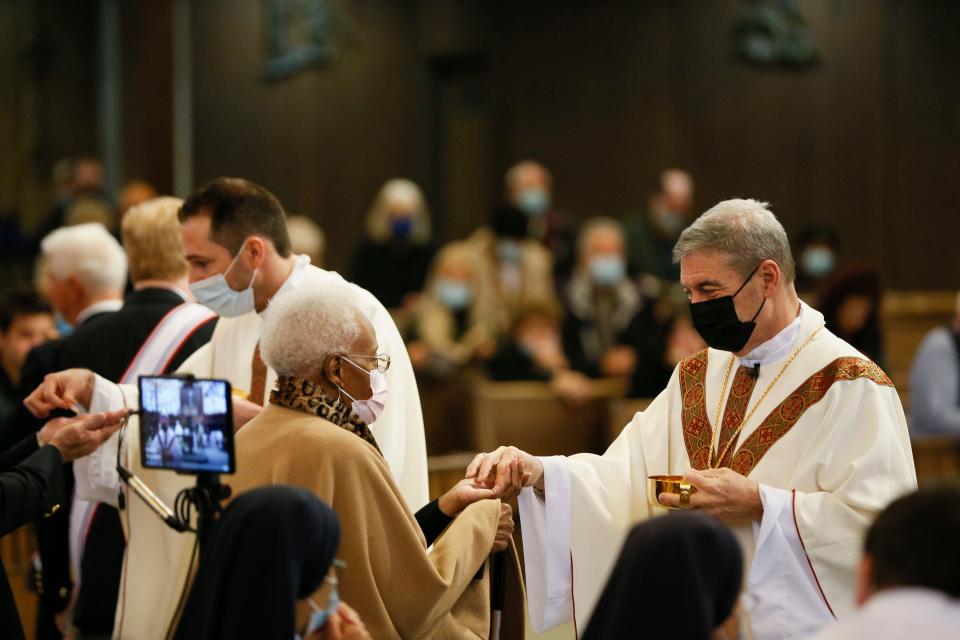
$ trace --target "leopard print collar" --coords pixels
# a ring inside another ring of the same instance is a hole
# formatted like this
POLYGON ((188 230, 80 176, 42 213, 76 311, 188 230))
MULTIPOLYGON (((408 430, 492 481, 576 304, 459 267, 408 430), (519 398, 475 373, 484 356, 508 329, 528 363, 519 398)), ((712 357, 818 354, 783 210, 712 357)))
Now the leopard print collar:
POLYGON ((323 418, 356 435, 369 443, 382 455, 375 438, 368 425, 352 412, 351 407, 340 398, 332 399, 314 382, 302 378, 290 376, 278 376, 276 389, 271 392, 270 403, 323 418))

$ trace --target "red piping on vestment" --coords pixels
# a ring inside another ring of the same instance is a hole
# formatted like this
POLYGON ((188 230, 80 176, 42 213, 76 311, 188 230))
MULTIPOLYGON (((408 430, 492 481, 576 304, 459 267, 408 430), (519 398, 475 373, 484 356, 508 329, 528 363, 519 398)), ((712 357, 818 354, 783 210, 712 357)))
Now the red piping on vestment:
POLYGON ((808 565, 815 580, 819 591, 832 617, 836 620, 836 616, 827 598, 808 554, 797 522, 796 513, 796 489, 792 490, 792 513, 796 531, 806 558, 808 565))

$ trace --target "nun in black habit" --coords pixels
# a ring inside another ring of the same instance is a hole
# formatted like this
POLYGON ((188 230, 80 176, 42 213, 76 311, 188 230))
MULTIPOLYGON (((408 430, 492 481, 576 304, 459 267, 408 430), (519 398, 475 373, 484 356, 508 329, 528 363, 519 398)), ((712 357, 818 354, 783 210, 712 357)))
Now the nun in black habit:
POLYGON ((312 494, 299 488, 280 485, 256 489, 242 494, 232 501, 210 533, 189 598, 175 636, 176 640, 256 638, 266 640, 293 640, 296 632, 296 606, 298 601, 312 595, 324 582, 339 545, 341 527, 332 509, 312 494))
POLYGON ((640 523, 630 531, 620 555, 583 636, 583 640, 639 638, 682 640, 733 640, 738 637, 737 603, 742 584, 743 564, 742 552, 734 535, 723 523, 713 517, 696 513, 672 513, 640 523))

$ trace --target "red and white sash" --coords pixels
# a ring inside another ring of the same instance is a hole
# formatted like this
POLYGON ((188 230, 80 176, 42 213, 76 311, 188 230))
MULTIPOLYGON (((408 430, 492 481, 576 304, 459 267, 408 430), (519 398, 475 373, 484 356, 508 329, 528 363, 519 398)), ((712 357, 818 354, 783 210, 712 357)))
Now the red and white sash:
MULTIPOLYGON (((191 302, 185 302, 171 310, 160 320, 135 356, 118 382, 122 384, 136 384, 140 375, 159 375, 166 371, 174 358, 186 342, 203 326, 217 316, 214 312, 202 305, 191 302)), ((74 497, 70 515, 70 555, 71 569, 75 585, 80 585, 80 564, 87 536, 99 503, 84 500, 74 497)))

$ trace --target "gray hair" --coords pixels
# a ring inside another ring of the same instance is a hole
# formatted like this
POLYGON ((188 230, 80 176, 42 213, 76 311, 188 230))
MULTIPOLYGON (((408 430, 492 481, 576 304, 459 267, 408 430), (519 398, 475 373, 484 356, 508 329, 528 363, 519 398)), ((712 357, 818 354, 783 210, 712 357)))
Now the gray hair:
POLYGON ((595 217, 586 221, 582 226, 577 235, 576 244, 578 258, 582 257, 593 235, 599 231, 608 231, 617 234, 624 243, 624 254, 627 250, 625 232, 623 225, 618 221, 612 218, 606 217, 595 217))
POLYGON ((684 256, 696 251, 709 250, 721 252, 727 256, 729 265, 745 278, 763 261, 769 259, 777 262, 786 283, 793 283, 795 276, 795 267, 786 233, 782 225, 768 208, 768 203, 749 199, 731 199, 719 203, 696 219, 681 235, 673 250, 673 263, 679 263, 684 256))
POLYGON ((78 280, 88 295, 115 294, 122 293, 126 283, 127 273, 127 256, 119 242, 100 223, 88 223, 57 229, 42 239, 41 248, 46 271, 57 279, 62 280, 72 276, 78 280))
POLYGON ((326 286, 322 289, 308 284, 276 296, 270 303, 264 317, 260 344, 261 354, 265 363, 279 374, 310 378, 318 372, 329 355, 350 353, 352 345, 360 335, 364 324, 369 324, 354 303, 354 295, 347 285, 326 286))

